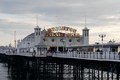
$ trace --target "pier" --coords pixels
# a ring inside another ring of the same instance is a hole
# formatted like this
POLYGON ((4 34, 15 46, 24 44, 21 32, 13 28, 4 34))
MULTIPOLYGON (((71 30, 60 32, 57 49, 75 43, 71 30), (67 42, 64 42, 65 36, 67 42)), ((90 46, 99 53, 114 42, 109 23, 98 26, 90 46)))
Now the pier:
POLYGON ((117 51, 114 55, 112 52, 108 55, 109 54, 103 55, 106 53, 101 54, 101 53, 85 53, 69 52, 71 53, 59 53, 47 54, 37 55, 33 56, 32 53, 26 53, 26 55, 21 53, 22 54, 0 54, 0 59, 5 62, 8 66, 8 74, 13 78, 25 79, 30 80, 34 79, 35 80, 72 80, 119 80, 120 76, 120 71, 119 67, 120 67, 119 61, 120 63, 119 57, 117 51))

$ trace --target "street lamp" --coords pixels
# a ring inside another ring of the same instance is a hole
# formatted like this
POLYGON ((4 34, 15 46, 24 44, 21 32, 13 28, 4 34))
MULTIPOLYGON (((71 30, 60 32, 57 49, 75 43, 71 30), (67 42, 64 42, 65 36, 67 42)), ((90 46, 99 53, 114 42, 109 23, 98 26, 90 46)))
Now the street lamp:
POLYGON ((65 40, 63 40, 63 51, 64 53, 65 44, 64 46, 65 40))
POLYGON ((17 53, 16 50, 16 31, 14 31, 14 43, 15 49, 13 53, 13 54, 16 53, 17 53))
POLYGON ((102 52, 103 50, 103 38, 107 36, 104 34, 99 35, 100 39, 101 37, 102 45, 102 52))
POLYGON ((62 39, 61 38, 61 42, 63 42, 63 54, 64 52, 64 44, 66 40, 62 39))

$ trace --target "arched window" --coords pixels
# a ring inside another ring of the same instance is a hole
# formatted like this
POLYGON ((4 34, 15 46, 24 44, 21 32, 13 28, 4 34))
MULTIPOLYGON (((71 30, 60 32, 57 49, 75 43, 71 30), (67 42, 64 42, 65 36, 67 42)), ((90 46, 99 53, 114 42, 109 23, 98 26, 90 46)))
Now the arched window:
POLYGON ((69 42, 72 42, 72 39, 69 39, 69 42))
POLYGON ((44 37, 43 41, 45 42, 46 40, 44 37))
POLYGON ((53 42, 54 42, 54 39, 50 40, 53 42))
POLYGON ((86 35, 86 30, 85 32, 85 37, 86 35))
POLYGON ((87 30, 87 37, 89 35, 87 30))

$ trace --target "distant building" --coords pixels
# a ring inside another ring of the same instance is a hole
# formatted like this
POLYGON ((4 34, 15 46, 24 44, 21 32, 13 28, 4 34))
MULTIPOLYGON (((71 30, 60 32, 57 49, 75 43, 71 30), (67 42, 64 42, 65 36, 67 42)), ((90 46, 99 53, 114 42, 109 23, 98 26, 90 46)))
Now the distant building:
POLYGON ((63 48, 68 46, 77 45, 88 45, 89 43, 89 30, 86 26, 82 31, 82 35, 78 34, 76 29, 64 26, 54 27, 50 28, 46 30, 44 29, 45 30, 41 30, 41 29, 38 25, 35 29, 34 27, 34 33, 32 33, 24 38, 23 40, 18 40, 17 47, 17 51, 20 52, 33 52, 31 51, 36 50, 36 52, 41 53, 43 51, 47 51, 45 50, 51 49, 53 51, 58 51, 56 52, 63 51, 63 48))
MULTIPOLYGON (((99 50, 99 53, 102 49, 102 44, 92 44, 88 45, 78 45, 80 46, 76 45, 75 45, 67 47, 69 50, 79 50, 81 52, 98 52, 99 50)), ((109 41, 108 43, 104 43, 103 46, 103 52, 108 52, 106 53, 113 52, 120 52, 120 43, 117 43, 109 41)))
POLYGON ((10 46, 0 46, 0 53, 13 53, 13 51, 17 50, 15 48, 11 46, 11 44, 8 45, 10 46))

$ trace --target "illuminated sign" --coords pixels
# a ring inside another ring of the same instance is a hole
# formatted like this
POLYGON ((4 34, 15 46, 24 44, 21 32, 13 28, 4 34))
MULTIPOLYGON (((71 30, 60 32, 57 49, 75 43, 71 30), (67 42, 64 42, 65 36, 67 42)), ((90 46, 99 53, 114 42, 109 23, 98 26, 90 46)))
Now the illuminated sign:
POLYGON ((56 27, 50 28, 49 27, 48 32, 45 33, 45 37, 75 37, 79 38, 80 37, 79 33, 76 33, 77 30, 75 29, 63 26, 59 27, 56 27), (55 33, 52 31, 69 31, 74 33, 62 33, 58 32, 57 34, 57 32, 55 33))
POLYGON ((77 30, 69 27, 63 26, 60 26, 58 27, 49 28, 48 31, 48 32, 57 31, 67 31, 74 32, 74 34, 77 30))
POLYGON ((65 33, 67 34, 63 33, 45 33, 45 37, 80 37, 79 33, 76 34, 72 33, 65 33))

